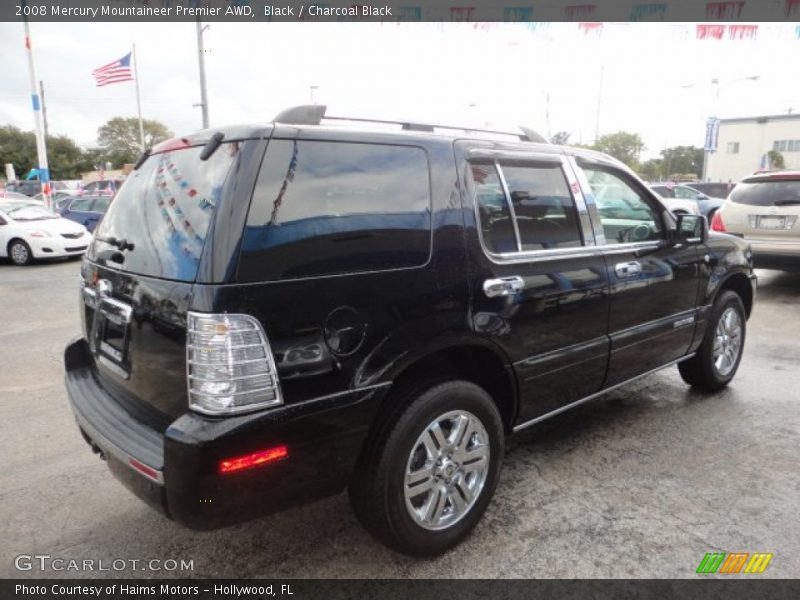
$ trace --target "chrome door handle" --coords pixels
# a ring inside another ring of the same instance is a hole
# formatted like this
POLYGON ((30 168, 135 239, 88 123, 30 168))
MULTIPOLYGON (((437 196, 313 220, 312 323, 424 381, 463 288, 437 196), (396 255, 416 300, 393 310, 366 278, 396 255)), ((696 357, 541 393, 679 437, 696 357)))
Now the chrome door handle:
POLYGON ((615 272, 617 276, 621 278, 626 277, 630 277, 642 274, 642 268, 640 263, 636 261, 630 261, 632 262, 617 263, 615 266, 615 272))
POLYGON ((490 279, 484 280, 483 287, 484 292, 487 297, 499 297, 513 295, 524 289, 525 285, 524 280, 518 276, 511 276, 502 278, 490 279))

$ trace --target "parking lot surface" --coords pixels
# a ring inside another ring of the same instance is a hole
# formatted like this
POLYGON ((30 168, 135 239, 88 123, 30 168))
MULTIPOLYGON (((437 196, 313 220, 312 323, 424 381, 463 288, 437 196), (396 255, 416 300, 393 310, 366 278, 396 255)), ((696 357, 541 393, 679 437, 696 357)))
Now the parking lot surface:
POLYGON ((731 387, 715 396, 690 391, 673 368, 648 377, 519 434, 510 441, 497 494, 472 536, 461 546, 434 560, 416 560, 397 555, 370 538, 357 522, 344 494, 236 527, 210 532, 191 532, 158 515, 121 487, 81 438, 69 410, 63 384, 62 352, 66 343, 78 334, 78 261, 19 268, 0 263, 0 455, 4 464, 0 474, 0 577, 77 577, 118 576, 439 578, 444 577, 691 577, 706 552, 770 552, 775 555, 762 577, 800 577, 800 309, 800 275, 761 270, 757 303, 749 327, 742 366, 731 387), (17 571, 14 558, 22 554, 110 562, 117 560, 192 560, 192 571, 158 571, 128 564, 120 571, 17 571))

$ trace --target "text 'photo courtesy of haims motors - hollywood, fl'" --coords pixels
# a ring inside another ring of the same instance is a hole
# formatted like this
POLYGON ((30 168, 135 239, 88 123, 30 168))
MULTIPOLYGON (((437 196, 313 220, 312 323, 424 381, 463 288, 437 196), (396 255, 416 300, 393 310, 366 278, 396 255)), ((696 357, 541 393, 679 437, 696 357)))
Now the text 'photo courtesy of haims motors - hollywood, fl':
POLYGON ((472 2, 268 2, 259 0, 8 0, 0 5, 0 476, 0 598, 340 599, 367 598, 799 598, 800 587, 800 0, 672 0, 472 2))

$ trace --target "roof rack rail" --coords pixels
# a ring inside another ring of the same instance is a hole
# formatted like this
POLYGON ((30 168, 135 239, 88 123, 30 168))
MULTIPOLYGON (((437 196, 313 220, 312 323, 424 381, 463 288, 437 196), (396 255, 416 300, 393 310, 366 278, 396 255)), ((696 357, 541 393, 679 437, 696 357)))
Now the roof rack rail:
POLYGON ((408 121, 375 119, 354 117, 348 117, 326 116, 326 105, 300 105, 283 110, 274 118, 272 122, 300 125, 320 125, 323 120, 332 121, 347 121, 368 123, 400 125, 403 130, 411 131, 434 132, 435 128, 454 130, 461 130, 467 132, 477 132, 513 136, 523 141, 542 143, 549 143, 549 141, 533 129, 523 126, 519 126, 519 132, 513 132, 480 128, 426 123, 420 123, 408 121))

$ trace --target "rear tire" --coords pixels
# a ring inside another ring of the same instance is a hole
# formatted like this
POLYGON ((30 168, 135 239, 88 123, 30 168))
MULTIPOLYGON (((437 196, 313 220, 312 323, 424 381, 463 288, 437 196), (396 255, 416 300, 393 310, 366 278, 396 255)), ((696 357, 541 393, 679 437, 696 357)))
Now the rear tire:
POLYGON ((744 306, 739 295, 731 291, 724 291, 719 296, 713 306, 711 316, 703 340, 694 357, 678 364, 680 374, 684 381, 694 387, 705 391, 714 392, 725 388, 736 374, 742 357, 746 331, 746 316, 744 306))
POLYGON ((417 557, 438 555, 460 543, 476 525, 491 500, 497 484, 504 450, 503 425, 497 406, 485 390, 470 382, 457 380, 431 385, 397 399, 406 406, 378 431, 365 451, 349 490, 352 505, 359 520, 377 539, 398 552, 417 557))
POLYGON ((31 249, 25 241, 20 239, 15 239, 10 242, 8 248, 8 255, 14 265, 21 266, 30 265, 33 261, 33 255, 31 249))

